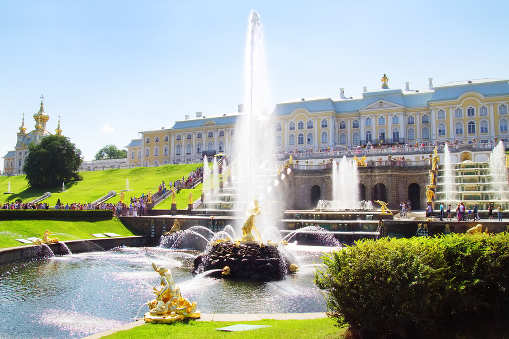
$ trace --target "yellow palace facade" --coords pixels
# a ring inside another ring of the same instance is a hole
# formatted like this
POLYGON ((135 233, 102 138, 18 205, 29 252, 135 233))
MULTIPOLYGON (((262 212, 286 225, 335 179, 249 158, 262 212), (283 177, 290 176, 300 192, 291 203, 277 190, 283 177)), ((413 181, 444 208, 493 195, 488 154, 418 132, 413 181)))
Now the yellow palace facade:
MULTIPOLYGON (((431 144, 447 142, 468 143, 489 143, 499 139, 509 139, 509 80, 485 79, 460 81, 434 87, 431 78, 426 89, 412 89, 407 82, 404 89, 390 89, 386 77, 380 89, 368 91, 366 86, 360 95, 347 96, 342 88, 339 98, 302 98, 277 104, 271 116, 274 125, 276 153, 302 152, 384 145, 400 145, 431 144)), ((178 121, 171 127, 140 132, 141 138, 133 140, 127 147, 129 166, 155 166, 171 163, 188 163, 201 162, 204 155, 229 154, 233 151, 237 117, 242 113, 240 107, 238 112, 214 116, 203 116, 198 112, 195 118, 178 121)))

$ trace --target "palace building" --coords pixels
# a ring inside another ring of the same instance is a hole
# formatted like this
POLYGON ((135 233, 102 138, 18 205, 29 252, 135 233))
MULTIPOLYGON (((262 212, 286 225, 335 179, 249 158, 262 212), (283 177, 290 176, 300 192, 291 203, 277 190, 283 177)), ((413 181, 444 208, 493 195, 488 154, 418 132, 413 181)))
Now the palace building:
MULTIPOLYGON (((346 96, 342 87, 339 98, 314 97, 297 99, 277 104, 271 116, 274 122, 276 151, 281 154, 292 152, 318 152, 328 149, 342 149, 371 146, 431 144, 447 142, 460 143, 489 143, 497 139, 509 139, 508 123, 509 80, 487 79, 460 81, 434 87, 430 77, 428 89, 411 89, 410 84, 406 83, 405 89, 390 89, 389 80, 384 74, 381 88, 370 92, 366 87, 360 95, 346 96)), ((176 122, 172 127, 140 132, 142 138, 133 140, 127 147, 129 166, 153 166, 176 162, 183 163, 202 162, 203 156, 221 153, 228 154, 232 151, 236 119, 242 113, 240 108, 236 113, 205 117, 198 113, 195 118, 176 122)))
MULTIPOLYGON (((33 115, 35 122, 35 129, 27 133, 23 113, 22 123, 17 134, 17 141, 13 151, 10 151, 3 157, 4 161, 4 175, 14 175, 23 174, 23 168, 28 152, 28 146, 33 143, 38 144, 44 136, 51 135, 51 133, 46 130, 46 124, 49 120, 49 116, 44 111, 43 101, 44 97, 41 97, 41 102, 39 111, 33 115)), ((57 128, 54 133, 57 135, 61 135, 62 131, 60 127, 60 119, 59 119, 57 128)))

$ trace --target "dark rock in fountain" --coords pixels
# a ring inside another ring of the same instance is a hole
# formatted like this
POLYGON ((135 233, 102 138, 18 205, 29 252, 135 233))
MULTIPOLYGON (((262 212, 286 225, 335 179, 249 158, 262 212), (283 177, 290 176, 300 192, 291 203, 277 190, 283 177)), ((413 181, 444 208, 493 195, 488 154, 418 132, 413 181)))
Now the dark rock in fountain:
POLYGON ((292 262, 279 251, 278 246, 274 245, 267 245, 255 243, 234 243, 230 241, 216 242, 206 251, 194 260, 194 267, 193 274, 199 274, 211 270, 216 270, 210 275, 217 278, 222 278, 255 281, 266 281, 281 280, 289 273, 292 262), (223 274, 222 271, 226 265, 229 269, 229 274, 223 274))

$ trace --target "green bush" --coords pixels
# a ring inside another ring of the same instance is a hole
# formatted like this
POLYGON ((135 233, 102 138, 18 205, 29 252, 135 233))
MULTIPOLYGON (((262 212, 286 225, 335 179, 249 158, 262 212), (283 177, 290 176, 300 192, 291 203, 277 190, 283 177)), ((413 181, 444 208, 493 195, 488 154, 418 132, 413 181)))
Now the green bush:
POLYGON ((335 318, 340 326, 348 325, 352 332, 363 338, 400 337, 420 337, 432 334, 439 325, 458 317, 483 315, 489 317, 507 316, 509 301, 509 234, 500 234, 495 236, 477 235, 452 235, 434 238, 419 237, 408 239, 394 239, 384 238, 378 241, 368 240, 358 242, 353 246, 324 256, 325 271, 317 271, 315 281, 318 287, 325 290, 329 312, 335 318))

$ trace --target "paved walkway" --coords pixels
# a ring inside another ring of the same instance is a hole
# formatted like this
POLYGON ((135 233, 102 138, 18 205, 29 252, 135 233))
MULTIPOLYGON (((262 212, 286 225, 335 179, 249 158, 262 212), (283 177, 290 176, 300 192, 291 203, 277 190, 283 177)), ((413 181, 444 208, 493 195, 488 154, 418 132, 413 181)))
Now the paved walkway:
MULTIPOLYGON (((265 319, 284 320, 290 320, 294 319, 299 320, 325 318, 327 313, 284 313, 282 314, 201 314, 201 318, 195 320, 198 321, 206 321, 229 322, 256 321, 265 319)), ((84 339, 98 339, 115 333, 115 332, 128 330, 145 324, 143 317, 134 322, 112 329, 102 332, 83 338, 84 339)))

